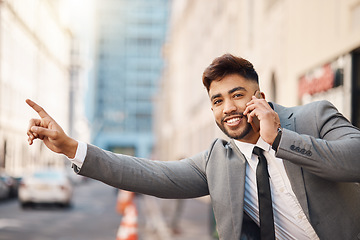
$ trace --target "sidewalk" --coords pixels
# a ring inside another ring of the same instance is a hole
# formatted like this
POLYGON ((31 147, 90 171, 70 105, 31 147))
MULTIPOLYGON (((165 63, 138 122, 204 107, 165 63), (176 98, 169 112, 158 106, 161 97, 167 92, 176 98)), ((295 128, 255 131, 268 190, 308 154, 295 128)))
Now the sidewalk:
POLYGON ((139 240, 215 240, 211 237, 210 228, 210 202, 197 199, 190 199, 182 200, 182 205, 178 221, 178 233, 174 233, 170 227, 172 218, 176 211, 176 206, 177 200, 161 199, 144 195, 140 195, 136 201, 139 213, 139 240))

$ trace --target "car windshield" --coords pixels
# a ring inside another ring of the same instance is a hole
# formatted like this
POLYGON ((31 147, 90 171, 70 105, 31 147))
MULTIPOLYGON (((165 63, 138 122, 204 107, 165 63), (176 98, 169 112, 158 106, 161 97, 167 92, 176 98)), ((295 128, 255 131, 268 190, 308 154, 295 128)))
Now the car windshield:
POLYGON ((64 178, 63 174, 59 172, 53 172, 49 171, 47 172, 38 172, 34 173, 34 177, 39 179, 54 180, 59 180, 64 178))

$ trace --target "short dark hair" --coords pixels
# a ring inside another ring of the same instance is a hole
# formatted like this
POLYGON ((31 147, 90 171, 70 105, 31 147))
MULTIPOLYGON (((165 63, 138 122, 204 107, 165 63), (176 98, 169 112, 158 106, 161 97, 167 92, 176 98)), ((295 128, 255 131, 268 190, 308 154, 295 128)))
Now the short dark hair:
POLYGON ((253 66, 249 61, 243 58, 237 57, 227 53, 221 56, 214 59, 213 61, 205 70, 202 77, 203 84, 206 88, 208 92, 210 87, 210 86, 213 81, 218 81, 222 79, 226 76, 232 74, 237 74, 249 80, 254 81, 258 84, 258 75, 253 66))

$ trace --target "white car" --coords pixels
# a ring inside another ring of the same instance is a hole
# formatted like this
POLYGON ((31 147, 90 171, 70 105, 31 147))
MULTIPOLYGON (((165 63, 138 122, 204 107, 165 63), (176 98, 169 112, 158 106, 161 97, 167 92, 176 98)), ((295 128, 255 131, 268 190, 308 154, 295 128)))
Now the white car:
POLYGON ((42 171, 37 171, 32 174, 28 176, 23 178, 20 184, 18 194, 19 200, 22 207, 26 207, 33 204, 40 203, 48 203, 61 204, 61 206, 68 207, 70 206, 73 192, 71 183, 66 174, 67 173, 57 170, 40 170, 42 171))

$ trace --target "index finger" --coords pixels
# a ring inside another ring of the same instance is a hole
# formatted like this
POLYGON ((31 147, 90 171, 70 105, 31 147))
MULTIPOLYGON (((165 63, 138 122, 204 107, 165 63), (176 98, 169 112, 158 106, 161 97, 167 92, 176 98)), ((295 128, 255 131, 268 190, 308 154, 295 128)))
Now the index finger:
POLYGON ((36 111, 41 118, 50 117, 43 108, 31 100, 30 99, 26 99, 26 103, 32 108, 36 111))

